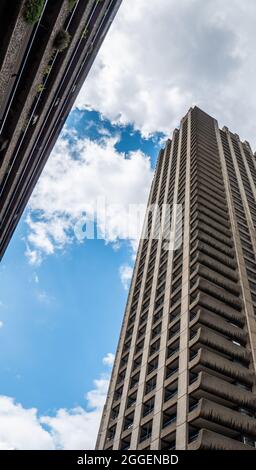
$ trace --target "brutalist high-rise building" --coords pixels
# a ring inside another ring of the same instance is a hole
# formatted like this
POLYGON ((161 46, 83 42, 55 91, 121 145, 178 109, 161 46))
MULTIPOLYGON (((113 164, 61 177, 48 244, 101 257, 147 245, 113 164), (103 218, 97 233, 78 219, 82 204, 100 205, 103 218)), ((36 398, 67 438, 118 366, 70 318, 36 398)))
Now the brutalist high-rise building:
POLYGON ((238 135, 232 133, 225 127, 220 131, 217 121, 196 107, 189 111, 160 154, 149 198, 149 205, 158 204, 162 209, 167 203, 172 207, 182 204, 182 225, 176 228, 176 237, 183 241, 177 250, 166 249, 167 224, 162 220, 162 237, 153 237, 160 220, 153 211, 148 211, 145 226, 149 231, 149 237, 142 237, 138 252, 108 395, 102 418, 97 444, 97 449, 156 449, 196 450, 201 449, 246 450, 255 449, 256 433, 256 395, 255 391, 256 347, 256 160, 248 142, 241 142, 238 135))

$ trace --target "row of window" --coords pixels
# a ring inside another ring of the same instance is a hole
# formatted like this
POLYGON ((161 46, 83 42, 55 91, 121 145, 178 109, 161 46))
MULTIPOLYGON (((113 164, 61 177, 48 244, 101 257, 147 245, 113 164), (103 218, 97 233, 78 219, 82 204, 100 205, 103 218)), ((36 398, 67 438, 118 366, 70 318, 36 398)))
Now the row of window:
MULTIPOLYGON (((225 151, 226 162, 228 171, 232 196, 234 203, 235 211, 242 248, 249 282, 253 283, 253 277, 256 281, 256 262, 247 220, 245 213, 245 210, 241 196, 231 154, 225 134, 223 134, 222 139, 225 151)), ((249 183, 240 152, 237 144, 232 138, 232 142, 235 149, 236 157, 238 161, 239 169, 244 183, 249 184, 249 183)), ((256 308, 256 297, 254 289, 252 289, 251 294, 255 310, 256 308)), ((254 287, 252 283, 250 286, 254 287)), ((246 194, 248 189, 246 188, 246 194)))
MULTIPOLYGON (((144 346, 144 338, 146 330, 146 324, 148 315, 147 312, 143 313, 143 311, 148 309, 149 305, 157 248, 157 240, 153 240, 152 243, 149 263, 142 304, 142 314, 140 320, 141 327, 138 330, 130 383, 130 390, 134 388, 139 382, 140 371, 135 372, 140 367, 142 359, 142 354, 138 355, 144 346)), ((133 299, 130 316, 126 333, 123 352, 117 384, 117 388, 114 397, 114 402, 122 397, 122 388, 121 383, 124 379, 125 375, 125 367, 128 361, 129 352, 135 319, 141 284, 148 246, 148 240, 145 241, 142 249, 133 299)), ((160 339, 153 340, 159 336, 161 332, 161 322, 155 323, 161 318, 163 310, 161 309, 165 288, 166 272, 168 252, 162 248, 160 256, 159 269, 156 294, 155 311, 153 322, 156 326, 152 330, 149 357, 157 353, 160 346, 160 339)), ((178 138, 176 138, 174 144, 174 149, 171 172, 171 181, 168 189, 173 194, 174 184, 174 177, 176 169, 177 159, 178 138)), ((148 362, 147 375, 151 374, 158 368, 158 356, 148 362)), ((145 391, 146 395, 156 387, 156 375, 146 382, 145 391)), ((134 406, 136 392, 129 395, 127 402, 127 408, 134 406)), ((156 195, 156 186, 159 182, 160 178, 160 167, 158 164, 158 175, 154 181, 155 189, 155 197, 156 195)), ((168 158, 166 158, 163 177, 167 174, 168 163, 168 158)), ((113 408, 112 420, 116 416, 119 405, 113 408)), ((160 192, 160 201, 162 196, 160 192)))
MULTIPOLYGON (((176 422, 177 414, 177 403, 169 407, 162 412, 162 423, 161 427, 164 429, 176 422)), ((150 438, 152 434, 153 419, 150 418, 140 425, 139 436, 139 444, 150 438)), ((148 416, 154 411, 154 402, 155 398, 154 397, 149 400, 143 404, 142 411, 142 419, 148 416)), ((123 424, 122 432, 126 431, 130 429, 132 431, 134 419, 134 411, 125 416, 123 424)), ((115 438, 116 428, 116 423, 108 429, 107 436, 107 442, 111 441, 115 438)), ((127 436, 124 438, 128 441, 127 436)))

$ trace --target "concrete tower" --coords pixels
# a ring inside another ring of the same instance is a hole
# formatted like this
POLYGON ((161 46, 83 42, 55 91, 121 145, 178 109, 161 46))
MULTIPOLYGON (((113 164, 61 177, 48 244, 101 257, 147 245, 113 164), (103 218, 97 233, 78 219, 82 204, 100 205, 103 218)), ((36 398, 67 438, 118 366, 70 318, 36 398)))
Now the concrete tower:
POLYGON ((160 208, 163 226, 162 237, 153 237, 160 223, 155 211, 148 211, 138 252, 107 399, 104 409, 97 444, 97 449, 175 449, 179 450, 202 449, 255 449, 256 433, 256 395, 255 391, 256 351, 256 161, 249 144, 225 128, 220 130, 217 121, 196 107, 189 111, 160 154, 149 198, 149 206, 156 203, 160 208), (166 203, 174 210, 176 204, 182 205, 182 225, 174 217, 172 227, 180 244, 176 250, 165 249, 169 229, 162 209, 166 203))

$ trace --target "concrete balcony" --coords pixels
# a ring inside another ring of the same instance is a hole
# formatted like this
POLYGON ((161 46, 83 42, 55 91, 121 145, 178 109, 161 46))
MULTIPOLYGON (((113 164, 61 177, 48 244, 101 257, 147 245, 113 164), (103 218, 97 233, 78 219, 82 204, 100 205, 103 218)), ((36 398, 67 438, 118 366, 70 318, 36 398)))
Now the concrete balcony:
POLYGON ((212 349, 218 351, 226 356, 236 359, 248 365, 250 361, 250 354, 248 350, 241 346, 234 343, 223 336, 204 326, 200 327, 195 336, 190 340, 189 345, 191 349, 199 348, 203 345, 212 349))
POLYGON ((231 257, 225 255, 217 249, 214 248, 207 244, 203 242, 199 241, 198 244, 198 250, 204 253, 209 256, 228 267, 228 268, 235 269, 237 265, 235 260, 231 257))
POLYGON ((198 280, 197 287, 199 290, 208 294, 222 302, 226 303, 224 304, 230 306, 236 310, 241 311, 242 307, 242 304, 240 298, 231 294, 231 293, 227 292, 226 288, 221 287, 215 283, 201 277, 199 277, 198 280))
POLYGON ((235 270, 230 268, 231 267, 226 266, 220 261, 216 260, 212 255, 204 253, 200 251, 198 253, 198 261, 199 263, 204 265, 213 270, 217 273, 219 273, 222 275, 235 282, 238 280, 238 277, 235 270))
POLYGON ((194 210, 196 210, 200 213, 205 215, 205 216, 209 217, 218 223, 224 226, 226 230, 229 230, 230 226, 228 219, 226 214, 218 214, 212 210, 205 206, 205 204, 201 204, 197 202, 194 207, 194 210))
POLYGON ((224 207, 224 205, 219 204, 216 204, 216 200, 211 199, 207 194, 206 198, 204 195, 200 194, 197 198, 197 203, 199 207, 199 209, 202 205, 205 209, 206 208, 212 212, 213 212, 221 217, 224 217, 226 220, 228 216, 228 214, 227 207, 224 207))
POLYGON ((199 402, 197 407, 190 412, 188 416, 188 421, 196 427, 201 428, 206 428, 212 431, 221 433, 230 437, 237 437, 240 433, 248 435, 251 437, 256 439, 256 420, 253 418, 206 399, 202 398, 199 402))
POLYGON ((217 273, 213 270, 208 267, 201 264, 199 264, 198 267, 197 271, 199 276, 208 280, 219 286, 227 291, 232 294, 239 296, 241 292, 241 290, 238 284, 233 281, 228 279, 223 275, 219 273, 217 273))
POLYGON ((244 408, 247 408, 252 410, 256 410, 256 395, 249 391, 241 388, 228 382, 209 374, 205 372, 200 372, 198 378, 189 388, 189 393, 195 398, 199 399, 203 397, 208 399, 213 400, 219 403, 230 407, 234 407, 238 405, 244 408))
POLYGON ((218 231, 211 227, 208 227, 207 225, 200 221, 198 221, 197 226, 201 233, 205 234, 211 237, 212 239, 212 237, 220 243, 225 245, 226 247, 233 248, 233 244, 230 238, 231 237, 226 237, 222 235, 220 235, 218 231))
POLYGON ((219 232, 220 235, 223 235, 222 234, 227 237, 230 237, 231 235, 230 230, 226 228, 220 223, 214 220, 213 220, 212 216, 208 216, 205 214, 201 212, 197 212, 197 216, 200 221, 211 227, 212 227, 219 232))
POLYGON ((195 300, 191 304, 190 308, 192 311, 195 306, 199 305, 218 314, 219 315, 241 326, 245 325, 245 319, 244 315, 233 308, 205 293, 199 292, 195 300))
POLYGON ((228 381, 238 380, 243 383, 250 386, 254 385, 255 381, 255 375, 252 370, 246 368, 221 356, 206 349, 200 349, 197 354, 196 357, 191 360, 189 367, 191 371, 198 373, 205 370, 205 371, 210 373, 210 374, 228 381))
POLYGON ((190 328, 195 328, 195 327, 204 325, 209 327, 223 334, 228 336, 233 339, 245 345, 247 341, 247 333, 241 328, 233 325, 218 315, 206 309, 200 308, 197 312, 196 316, 190 323, 190 328))
POLYGON ((206 429, 201 429, 199 432, 198 437, 192 442, 188 446, 188 450, 239 450, 237 451, 244 450, 256 450, 256 449, 250 446, 246 445, 241 442, 235 440, 220 434, 210 431, 206 429))

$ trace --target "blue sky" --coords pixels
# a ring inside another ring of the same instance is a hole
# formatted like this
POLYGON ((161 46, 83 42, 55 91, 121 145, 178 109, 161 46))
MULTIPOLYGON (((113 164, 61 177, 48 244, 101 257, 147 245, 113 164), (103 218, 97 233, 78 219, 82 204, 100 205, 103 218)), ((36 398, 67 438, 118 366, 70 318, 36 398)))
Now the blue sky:
POLYGON ((56 408, 73 406, 84 402, 84 394, 92 385, 93 380, 102 369, 102 359, 107 353, 115 349, 124 303, 127 294, 120 281, 119 266, 126 261, 129 254, 125 246, 116 252, 102 240, 90 241, 81 245, 72 245, 64 252, 46 258, 39 267, 30 266, 25 255, 25 245, 22 239, 26 230, 24 218, 19 225, 5 256, 1 270, 1 299, 3 304, 1 308, 1 318, 4 323, 0 333, 1 394, 15 396, 25 406, 36 406, 42 414, 56 408))
MULTIPOLYGON (((102 358, 106 353, 115 349, 127 294, 120 280, 119 269, 126 262, 131 263, 131 250, 125 241, 116 249, 102 240, 90 240, 80 244, 72 244, 56 254, 46 257, 39 266, 30 265, 25 255, 25 239, 27 231, 26 218, 26 211, 16 230, 3 260, 1 270, 1 319, 5 324, 1 332, 0 361, 4 376, 1 392, 18 398, 27 406, 36 406, 43 413, 50 409, 62 406, 69 407, 82 401, 84 393, 102 367, 102 358)), ((68 120, 67 127, 74 125, 80 137, 88 136, 92 139, 98 139, 97 127, 101 124, 112 133, 117 131, 122 135, 118 149, 126 152, 132 149, 143 148, 151 155, 153 165, 157 154, 157 145, 150 140, 145 140, 130 128, 112 127, 110 123, 99 119, 98 113, 74 111, 68 120), (88 133, 83 131, 89 122, 91 126, 88 133)))
MULTIPOLYGON (((79 243, 75 239, 58 247, 50 254, 44 252, 39 261, 32 262, 26 254, 28 240, 31 228, 27 221, 28 215, 35 221, 46 217, 41 208, 27 208, 19 223, 1 264, 0 319, 3 323, 0 333, 1 396, 11 397, 25 409, 37 408, 38 416, 54 417, 59 409, 71 410, 77 407, 89 408, 84 395, 94 388, 94 380, 100 377, 108 378, 111 368, 101 362, 108 352, 115 353, 127 296, 127 286, 123 285, 120 273, 121 266, 133 267, 134 251, 129 241, 89 240, 79 243)), ((89 139, 98 143, 118 135, 116 149, 123 159, 129 159, 129 152, 143 152, 143 158, 150 159, 151 172, 154 166, 163 135, 157 133, 150 138, 145 139, 131 126, 114 125, 94 111, 74 110, 70 115, 60 139, 68 142, 69 148, 73 149, 74 130, 76 139, 89 139)), ((80 158, 74 151, 72 158, 80 158)), ((72 232, 72 228, 68 227, 68 233, 72 232)))

